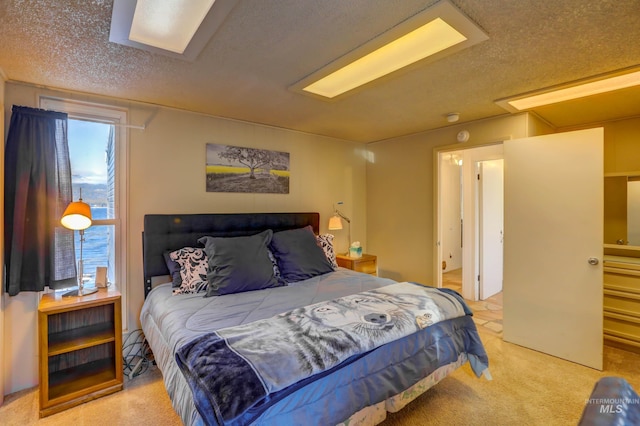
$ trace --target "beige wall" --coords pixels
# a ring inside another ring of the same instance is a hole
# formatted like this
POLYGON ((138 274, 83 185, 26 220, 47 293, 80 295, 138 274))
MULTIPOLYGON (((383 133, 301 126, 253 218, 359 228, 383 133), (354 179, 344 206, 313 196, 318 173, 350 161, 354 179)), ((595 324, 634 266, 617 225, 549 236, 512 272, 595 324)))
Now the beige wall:
POLYGON ((442 256, 443 268, 442 272, 447 272, 458 269, 462 267, 462 236, 461 221, 462 217, 461 202, 462 166, 454 161, 461 161, 463 151, 456 151, 444 156, 446 160, 440 162, 440 187, 443 194, 447 194, 440 201, 442 235, 441 236, 442 256))
MULTIPOLYGON (((65 97, 128 108, 130 124, 146 124, 146 131, 129 129, 129 160, 127 230, 128 245, 127 302, 125 307, 129 330, 138 328, 138 318, 143 299, 143 282, 141 237, 144 215, 150 213, 266 212, 315 211, 321 214, 321 231, 325 232, 334 202, 344 201, 343 212, 352 219, 352 237, 366 244, 366 171, 364 146, 356 143, 170 109, 78 94, 51 91, 27 85, 8 83, 5 98, 6 105, 37 106, 39 95, 65 97), (271 149, 290 153, 290 194, 239 194, 207 193, 205 189, 205 148, 207 142, 271 149)), ((37 383, 36 315, 38 296, 33 293, 22 293, 14 297, 7 297, 8 339, 12 341, 5 368, 5 392, 9 393, 37 383)), ((344 250, 347 246, 347 232, 335 230, 337 249, 344 250)), ((5 111, 5 119, 9 119, 11 111, 5 111)))
POLYGON ((635 118, 613 121, 605 123, 600 123, 557 129, 560 132, 597 127, 604 127, 604 173, 617 173, 636 172, 640 171, 640 116, 635 118))
MULTIPOLYGON (((1 288, 0 293, 0 405, 2 405, 4 398, 4 380, 5 360, 4 323, 4 290, 5 286, 4 279, 4 274, 0 274, 0 284, 1 288)), ((0 68, 0 135, 4 135, 4 101, 5 83, 4 72, 0 68)), ((4 261, 3 257, 4 253, 4 209, 0 207, 0 265, 4 265, 4 261)), ((4 172, 0 173, 0 206, 4 206, 4 172)), ((0 150, 0 170, 4 171, 4 144, 0 150)))
POLYGON ((605 161, 604 168, 604 173, 636 172, 640 171, 640 118, 617 121, 603 124, 604 129, 605 147, 604 157, 605 161))
POLYGON ((549 128, 526 114, 506 116, 443 128, 436 130, 366 145, 370 153, 370 160, 367 164, 367 230, 369 251, 378 256, 380 275, 402 281, 414 281, 426 284, 433 284, 435 248, 434 229, 434 149, 463 149, 513 138, 525 137, 535 132, 539 133, 550 132, 549 128), (456 136, 460 130, 469 130, 470 138, 466 143, 456 143, 456 136))

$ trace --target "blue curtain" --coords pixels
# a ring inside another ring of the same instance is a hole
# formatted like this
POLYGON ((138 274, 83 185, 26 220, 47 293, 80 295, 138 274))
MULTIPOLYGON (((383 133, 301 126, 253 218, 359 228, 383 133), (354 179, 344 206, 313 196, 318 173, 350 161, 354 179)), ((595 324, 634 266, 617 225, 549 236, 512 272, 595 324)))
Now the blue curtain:
POLYGON ((5 193, 4 216, 5 272, 6 292, 13 296, 22 291, 41 291, 47 286, 53 288, 73 286, 76 280, 76 270, 73 232, 60 226, 59 219, 72 197, 70 162, 67 138, 67 114, 13 105, 12 113, 5 150, 5 193))

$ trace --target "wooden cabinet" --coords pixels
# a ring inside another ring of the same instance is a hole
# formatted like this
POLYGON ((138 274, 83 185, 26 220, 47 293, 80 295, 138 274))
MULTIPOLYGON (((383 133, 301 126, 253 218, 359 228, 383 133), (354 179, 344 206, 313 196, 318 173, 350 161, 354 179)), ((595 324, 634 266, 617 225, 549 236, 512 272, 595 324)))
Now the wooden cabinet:
POLYGON ((122 353, 121 296, 116 290, 101 289, 96 293, 81 297, 62 297, 58 294, 52 293, 45 294, 40 301, 38 312, 39 339, 40 417, 44 417, 108 394, 121 390, 123 385, 122 353))
POLYGON ((603 266, 604 292, 603 304, 604 310, 604 340, 607 345, 614 346, 640 353, 640 214, 640 170, 631 172, 607 173, 604 180, 604 258, 603 266))
POLYGON ((338 266, 356 271, 378 276, 377 275, 377 256, 368 254, 364 254, 359 258, 354 258, 344 255, 337 255, 336 259, 338 266))
POLYGON ((604 339, 606 344, 636 352, 640 352, 640 258, 636 257, 605 255, 603 267, 604 273, 604 298, 603 302, 604 310, 604 339))

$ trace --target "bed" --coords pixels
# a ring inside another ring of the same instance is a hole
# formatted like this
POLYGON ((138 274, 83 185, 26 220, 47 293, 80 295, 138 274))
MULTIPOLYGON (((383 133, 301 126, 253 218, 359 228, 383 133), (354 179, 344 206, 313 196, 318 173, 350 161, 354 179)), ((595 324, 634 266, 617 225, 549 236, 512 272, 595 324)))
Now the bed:
POLYGON ((296 424, 379 424, 389 412, 396 412, 429 388, 468 361, 477 377, 488 373, 488 360, 469 310, 457 293, 410 283, 402 283, 340 268, 333 261, 331 235, 319 235, 319 213, 148 215, 144 216, 143 249, 145 300, 139 319, 174 407, 185 425, 296 424), (194 286, 178 279, 197 272, 204 283, 194 286), (172 262, 188 249, 191 257, 178 265, 172 262), (263 260, 266 245, 269 264, 263 260), (205 253, 205 260, 192 261, 205 253))

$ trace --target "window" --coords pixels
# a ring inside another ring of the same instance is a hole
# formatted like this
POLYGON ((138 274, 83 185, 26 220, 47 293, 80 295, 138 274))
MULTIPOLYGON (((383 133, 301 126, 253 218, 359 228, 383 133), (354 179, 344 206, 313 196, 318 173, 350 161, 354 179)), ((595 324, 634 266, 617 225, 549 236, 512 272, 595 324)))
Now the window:
MULTIPOLYGON (((89 286, 95 285, 96 267, 107 267, 107 276, 109 284, 119 289, 122 294, 124 307, 126 304, 126 246, 125 242, 126 182, 126 130, 123 126, 126 122, 126 111, 97 104, 60 99, 40 97, 40 108, 68 113, 68 142, 71 165, 73 200, 81 199, 91 206, 93 225, 85 231, 82 256, 84 265, 83 282, 89 286)), ((76 259, 80 259, 80 233, 76 232, 75 239, 76 259)), ((123 325, 127 323, 124 317, 123 325)))

